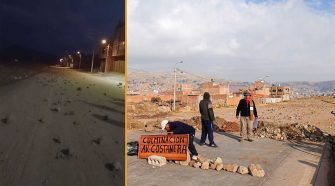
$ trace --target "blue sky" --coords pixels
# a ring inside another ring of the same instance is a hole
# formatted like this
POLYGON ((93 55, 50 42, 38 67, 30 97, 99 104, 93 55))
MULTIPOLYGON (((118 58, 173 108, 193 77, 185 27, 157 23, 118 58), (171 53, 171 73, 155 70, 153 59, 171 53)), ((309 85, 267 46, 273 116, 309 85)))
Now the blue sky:
MULTIPOLYGON (((334 8, 335 1, 333 0, 305 0, 303 1, 307 4, 306 5, 313 9, 324 12, 334 13, 334 8)), ((285 0, 250 0, 246 0, 247 3, 272 3, 285 2, 285 0)))
POLYGON ((334 1, 300 0, 261 1, 228 0, 224 1, 218 0, 186 0, 182 1, 174 0, 128 0, 128 66, 133 69, 141 69, 153 71, 172 71, 175 62, 184 61, 180 68, 193 73, 208 75, 217 78, 231 80, 252 81, 267 74, 271 76, 268 80, 277 81, 304 80, 311 81, 334 80, 335 58, 335 10, 334 1))

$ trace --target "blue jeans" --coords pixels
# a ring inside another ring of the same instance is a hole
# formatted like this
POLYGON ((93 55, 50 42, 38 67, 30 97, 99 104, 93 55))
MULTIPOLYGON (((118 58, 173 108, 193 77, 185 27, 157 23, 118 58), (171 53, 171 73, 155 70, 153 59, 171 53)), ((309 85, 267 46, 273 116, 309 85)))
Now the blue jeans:
POLYGON ((200 121, 202 122, 202 131, 200 143, 205 143, 207 136, 208 134, 208 137, 210 144, 214 144, 213 135, 213 125, 212 121, 208 120, 204 120, 200 121))
POLYGON ((188 147, 190 152, 191 152, 192 156, 197 156, 198 154, 196 149, 193 143, 194 139, 194 134, 189 134, 189 143, 188 147))

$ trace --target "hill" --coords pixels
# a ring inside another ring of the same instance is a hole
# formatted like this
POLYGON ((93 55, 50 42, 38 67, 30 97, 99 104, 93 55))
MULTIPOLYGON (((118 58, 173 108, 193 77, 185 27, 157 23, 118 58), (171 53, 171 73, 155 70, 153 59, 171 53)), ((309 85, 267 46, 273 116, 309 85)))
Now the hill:
POLYGON ((58 61, 56 56, 51 54, 45 53, 46 52, 35 51, 35 50, 19 46, 10 46, 12 47, 1 48, 0 51, 0 63, 8 63, 17 62, 26 64, 35 63, 39 63, 48 64, 55 63, 58 61))

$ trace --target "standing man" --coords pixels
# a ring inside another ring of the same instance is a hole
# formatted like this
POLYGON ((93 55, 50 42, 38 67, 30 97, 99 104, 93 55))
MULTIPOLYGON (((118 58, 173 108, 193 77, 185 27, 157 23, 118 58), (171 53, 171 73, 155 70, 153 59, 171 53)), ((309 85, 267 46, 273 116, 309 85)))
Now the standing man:
POLYGON ((245 91, 244 94, 245 98, 240 100, 236 112, 236 118, 238 119, 240 114, 240 123, 241 127, 240 132, 241 137, 240 142, 244 142, 242 141, 246 139, 247 136, 247 141, 251 142, 253 141, 251 138, 252 130, 253 126, 253 121, 255 117, 258 118, 256 107, 256 106, 253 100, 251 100, 251 94, 247 91, 245 91))
POLYGON ((192 158, 193 160, 197 160, 198 156, 197 158, 198 154, 197 151, 193 143, 195 134, 195 129, 191 126, 179 121, 176 121, 170 122, 167 120, 163 120, 161 123, 162 130, 166 130, 168 133, 179 134, 188 134, 189 136, 189 143, 188 148, 191 153, 192 158))
POLYGON ((200 143, 201 146, 204 145, 206 140, 208 134, 209 143, 209 146, 212 147, 218 147, 214 142, 213 129, 213 125, 215 121, 215 118, 213 110, 212 103, 210 99, 210 94, 207 92, 205 92, 203 96, 203 100, 200 101, 199 106, 199 110, 201 115, 202 131, 200 143))

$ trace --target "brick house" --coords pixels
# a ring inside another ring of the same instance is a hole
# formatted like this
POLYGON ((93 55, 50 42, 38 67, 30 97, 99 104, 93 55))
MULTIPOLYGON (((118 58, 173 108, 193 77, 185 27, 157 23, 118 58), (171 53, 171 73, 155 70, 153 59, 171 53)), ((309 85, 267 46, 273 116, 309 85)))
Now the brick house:
POLYGON ((100 71, 103 72, 114 72, 125 73, 125 23, 121 23, 116 26, 116 27, 113 35, 102 48, 100 58, 100 71))

